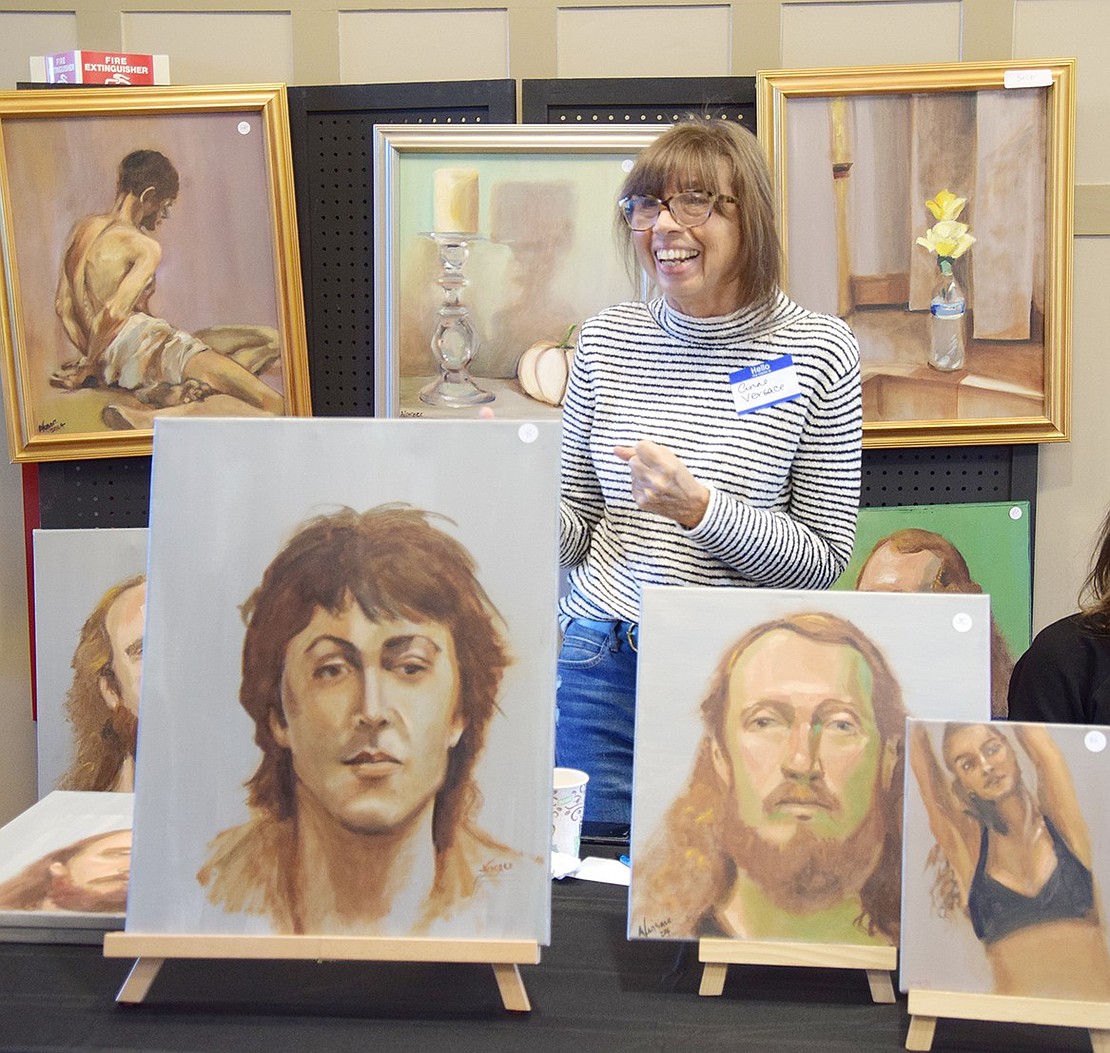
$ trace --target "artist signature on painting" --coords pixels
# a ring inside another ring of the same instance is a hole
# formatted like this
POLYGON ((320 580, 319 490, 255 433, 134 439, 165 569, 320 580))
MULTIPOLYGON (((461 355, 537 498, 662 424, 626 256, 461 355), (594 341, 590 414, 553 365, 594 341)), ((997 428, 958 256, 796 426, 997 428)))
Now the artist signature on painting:
POLYGON ((422 418, 424 415, 423 411, 402 409, 400 412, 400 417, 405 418, 422 418))
POLYGON ((672 924, 672 919, 668 917, 651 924, 649 924, 646 918, 640 922, 637 928, 637 937, 649 937, 653 936, 662 937, 669 937, 672 924))
POLYGON ((483 864, 480 869, 480 873, 486 876, 490 876, 509 871, 513 868, 512 862, 503 860, 489 860, 483 864))
POLYGON ((49 421, 44 421, 40 422, 37 429, 39 434, 52 434, 60 431, 66 426, 56 418, 49 421))

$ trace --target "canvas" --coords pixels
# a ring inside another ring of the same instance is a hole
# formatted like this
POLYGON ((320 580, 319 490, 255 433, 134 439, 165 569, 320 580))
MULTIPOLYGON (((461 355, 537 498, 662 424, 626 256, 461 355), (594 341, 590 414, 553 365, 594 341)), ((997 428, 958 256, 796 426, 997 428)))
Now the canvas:
POLYGON ((490 421, 160 421, 155 433, 148 617, 136 817, 135 870, 126 931, 177 934, 293 934, 532 939, 547 943, 555 644, 557 424, 490 421))
POLYGON ((659 127, 631 129, 534 126, 466 127, 378 126, 375 130, 376 267, 379 275, 376 349, 378 414, 411 417, 474 417, 481 405, 490 405, 501 418, 557 418, 578 326, 607 305, 644 297, 646 290, 638 273, 630 273, 616 245, 614 225, 618 192, 638 152, 658 134, 659 127), (555 353, 545 355, 537 373, 533 359, 546 349, 555 353))
POLYGON ((981 592, 990 596, 991 610, 992 715, 1003 716, 1007 713, 1007 689, 1015 660, 1028 648, 1031 639, 1032 589, 1031 520, 1028 502, 987 502, 860 509, 853 557, 833 588, 890 591, 981 592))
POLYGON ((634 769, 629 937, 687 939, 706 937, 886 946, 897 944, 904 715, 988 716, 989 607, 985 596, 809 592, 780 590, 647 587, 642 598, 634 769))
POLYGON ((309 394, 284 85, 247 88, 131 88, 3 93, 0 97, 1 201, 5 219, 1 235, 7 290, 2 300, 9 449, 13 461, 148 454, 154 415, 227 416, 283 415, 309 412, 309 394))
POLYGON ((1075 59, 1064 59, 759 72, 759 131, 774 172, 786 263, 784 288, 802 306, 839 315, 850 324, 860 343, 865 446, 890 446, 1067 440, 1070 426, 1070 280, 1075 88, 1075 59))
POLYGON ((1101 806, 1107 791, 1107 737, 1105 728, 1018 723, 970 724, 911 719, 908 730, 901 965, 902 990, 925 990, 1099 1002, 1110 1002, 1110 951, 1107 946, 1105 906, 1100 895, 1110 872, 1110 832, 1101 806))
POLYGON ((34 942, 98 942, 105 930, 122 928, 129 873, 133 794, 53 791, 0 829, 0 939, 34 942))
POLYGON ((142 614, 129 631, 125 612, 141 604, 146 570, 147 528, 35 530, 33 534, 35 612, 38 785, 40 799, 58 788, 77 791, 131 790, 135 748, 134 729, 125 714, 138 707, 138 683, 131 683, 126 669, 136 663, 125 655, 138 642, 138 669, 142 658, 142 614))

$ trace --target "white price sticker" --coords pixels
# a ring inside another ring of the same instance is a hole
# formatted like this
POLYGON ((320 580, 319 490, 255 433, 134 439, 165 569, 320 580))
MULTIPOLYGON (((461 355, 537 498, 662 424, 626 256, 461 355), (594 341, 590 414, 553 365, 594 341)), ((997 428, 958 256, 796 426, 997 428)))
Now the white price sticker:
POLYGON ((1008 89, 1045 87, 1052 86, 1052 74, 1050 69, 1025 69, 1023 70, 1007 70, 1004 74, 1004 87, 1008 89))

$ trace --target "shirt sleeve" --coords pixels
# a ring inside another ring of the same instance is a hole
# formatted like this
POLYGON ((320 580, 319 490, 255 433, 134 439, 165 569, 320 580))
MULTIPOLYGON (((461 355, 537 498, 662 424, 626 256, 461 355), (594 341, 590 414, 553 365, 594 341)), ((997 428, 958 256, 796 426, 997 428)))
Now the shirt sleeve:
POLYGON ((559 560, 562 567, 574 566, 582 562, 588 552, 592 530, 604 514, 604 496, 590 457, 590 438, 594 413, 594 393, 580 339, 572 365, 563 407, 560 476, 560 541, 559 560))

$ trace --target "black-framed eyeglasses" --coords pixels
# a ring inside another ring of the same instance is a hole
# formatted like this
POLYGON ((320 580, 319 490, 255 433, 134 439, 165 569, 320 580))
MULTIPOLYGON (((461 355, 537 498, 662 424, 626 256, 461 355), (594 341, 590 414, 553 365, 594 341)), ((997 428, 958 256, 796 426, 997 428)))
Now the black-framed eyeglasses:
POLYGON ((618 207, 622 215, 633 231, 645 231, 651 229, 657 221, 662 209, 666 208, 675 222, 684 228, 697 227, 707 222, 717 202, 738 203, 738 198, 724 194, 716 194, 698 190, 686 190, 663 199, 648 195, 632 195, 619 200, 618 207))

